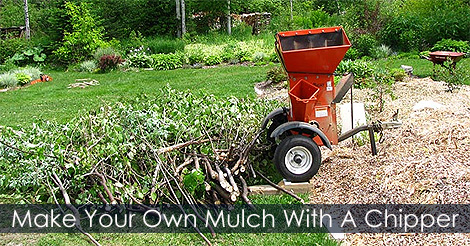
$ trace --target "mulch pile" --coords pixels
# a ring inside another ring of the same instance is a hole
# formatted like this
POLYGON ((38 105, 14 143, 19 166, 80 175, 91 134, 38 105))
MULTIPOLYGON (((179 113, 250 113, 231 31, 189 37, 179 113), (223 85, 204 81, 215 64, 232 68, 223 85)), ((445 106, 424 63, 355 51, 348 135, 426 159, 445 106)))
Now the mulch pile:
MULTIPOLYGON (((399 109, 399 118, 403 123, 402 128, 384 131, 384 142, 378 145, 378 156, 371 156, 369 144, 359 146, 349 139, 341 143, 331 151, 323 150, 323 164, 318 173, 311 181, 314 187, 310 199, 311 203, 320 204, 461 204, 470 204, 470 86, 464 86, 459 90, 452 92, 446 92, 447 87, 445 83, 424 79, 411 79, 395 84, 393 89, 395 100, 387 99, 384 112, 380 113, 373 110, 375 103, 370 89, 354 90, 355 101, 364 102, 371 120, 389 121, 394 112, 399 109), (413 110, 413 106, 423 100, 441 103, 443 107, 432 109, 413 110)), ((440 245, 445 244, 462 245, 468 243, 470 239, 469 234, 347 234, 344 244, 365 245, 440 245)), ((347 97, 343 102, 350 102, 347 97)))

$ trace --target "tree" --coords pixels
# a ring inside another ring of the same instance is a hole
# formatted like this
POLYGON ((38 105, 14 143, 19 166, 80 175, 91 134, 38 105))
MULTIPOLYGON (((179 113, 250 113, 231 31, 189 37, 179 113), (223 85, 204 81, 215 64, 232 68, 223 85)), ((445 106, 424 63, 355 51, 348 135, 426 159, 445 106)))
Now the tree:
POLYGON ((230 9, 231 1, 229 0, 227 0, 227 7, 228 11, 227 16, 227 29, 228 35, 231 35, 231 7, 230 9))
POLYGON ((185 0, 181 0, 181 31, 183 36, 186 32, 186 28, 185 13, 185 0))
POLYGON ((179 23, 181 19, 181 4, 180 0, 176 0, 176 12, 177 24, 178 22, 177 27, 177 37, 180 38, 182 37, 181 29, 181 25, 180 27, 179 23))
POLYGON ((26 0, 24 0, 24 6, 25 22, 26 29, 25 32, 25 37, 28 41, 30 38, 30 29, 29 16, 28 5, 28 1, 26 0))

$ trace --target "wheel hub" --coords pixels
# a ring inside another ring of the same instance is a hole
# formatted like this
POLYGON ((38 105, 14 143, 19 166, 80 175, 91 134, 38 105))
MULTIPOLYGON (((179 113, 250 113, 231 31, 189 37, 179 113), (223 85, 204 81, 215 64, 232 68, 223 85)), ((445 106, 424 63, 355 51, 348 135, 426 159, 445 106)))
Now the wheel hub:
POLYGON ((303 146, 293 146, 287 153, 285 157, 285 161, 286 167, 291 173, 299 175, 303 174, 309 170, 313 163, 313 159, 312 155, 308 149, 303 146))

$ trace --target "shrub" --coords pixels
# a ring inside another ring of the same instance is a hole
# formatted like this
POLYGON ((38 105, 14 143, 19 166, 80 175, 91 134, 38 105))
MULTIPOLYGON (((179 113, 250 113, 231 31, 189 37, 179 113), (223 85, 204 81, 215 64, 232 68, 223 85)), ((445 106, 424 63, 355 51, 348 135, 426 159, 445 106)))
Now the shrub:
POLYGON ((204 59, 204 63, 209 66, 211 66, 219 64, 224 60, 219 56, 215 55, 210 55, 208 56, 204 59))
POLYGON ((31 80, 35 80, 40 78, 40 76, 42 73, 39 68, 33 67, 23 67, 25 68, 20 68, 13 71, 13 73, 23 73, 31 77, 31 80))
POLYGON ((399 68, 401 69, 391 69, 389 73, 390 76, 396 81, 403 81, 407 76, 406 72, 403 69, 399 68))
POLYGON ((344 57, 344 59, 349 60, 355 60, 359 58, 361 54, 360 53, 356 48, 350 48, 346 53, 344 57))
POLYGON ((27 43, 25 39, 23 38, 14 38, 10 39, 0 39, 0 63, 4 63, 7 60, 13 55, 17 53, 22 52, 27 47, 27 43))
POLYGON ((388 19, 385 24, 380 33, 382 42, 393 47, 403 51, 422 50, 428 48, 443 38, 451 38, 457 40, 470 40, 470 31, 469 33, 470 20, 468 17, 470 14, 470 9, 467 2, 459 0, 454 1, 444 0, 424 0, 414 1, 408 0, 406 1, 392 1, 395 9, 395 11, 389 13, 388 19))
POLYGON ((279 83, 280 82, 285 81, 288 79, 287 75, 284 70, 281 66, 276 66, 278 67, 274 67, 267 71, 266 79, 269 80, 270 80, 275 83, 279 83))
POLYGON ((377 101, 377 108, 379 112, 383 112, 385 103, 387 101, 385 96, 389 95, 393 101, 394 97, 392 87, 394 83, 394 82, 393 78, 383 71, 378 71, 371 77, 366 81, 369 83, 364 83, 363 86, 367 87, 372 88, 372 98, 377 101))
POLYGON ((77 69, 78 72, 87 72, 91 73, 95 71, 98 67, 97 62, 93 60, 89 60, 80 63, 77 69))
POLYGON ((31 76, 28 75, 24 73, 16 73, 15 75, 17 80, 20 85, 24 85, 30 82, 31 80, 31 76))
POLYGON ((372 55, 372 52, 373 48, 378 46, 378 42, 372 35, 368 34, 363 34, 356 38, 353 42, 353 47, 357 50, 361 57, 362 56, 368 56, 372 55))
POLYGON ((257 51, 259 52, 254 53, 253 56, 253 62, 257 62, 255 63, 262 62, 268 62, 269 60, 269 58, 267 54, 263 52, 257 51))
POLYGON ((461 52, 465 53, 470 52, 470 48, 469 41, 458 41, 450 39, 442 39, 434 45, 431 49, 431 51, 448 51, 461 52))
POLYGON ((8 73, 0 74, 0 87, 5 88, 7 88, 16 87, 18 83, 18 80, 14 73, 6 72, 8 73))
POLYGON ((448 87, 448 91, 452 92, 454 90, 459 88, 463 84, 470 84, 470 73, 469 69, 465 67, 462 63, 457 63, 454 69, 449 69, 449 67, 452 67, 452 61, 448 61, 443 64, 447 67, 439 66, 435 66, 432 77, 433 80, 446 82, 448 87))
POLYGON ((66 2, 65 4, 66 12, 70 19, 73 28, 72 32, 65 32, 62 44, 54 53, 60 61, 66 64, 82 61, 89 57, 98 47, 104 47, 109 45, 103 40, 104 33, 104 29, 96 25, 96 22, 90 12, 89 3, 81 2, 78 6, 71 2, 66 2))
POLYGON ((10 60, 6 60, 4 64, 0 65, 0 73, 5 72, 9 72, 7 71, 13 70, 17 68, 16 64, 14 64, 14 62, 10 60))
POLYGON ((151 67, 160 70, 170 70, 178 68, 181 68, 183 65, 183 55, 179 53, 175 54, 154 54, 150 56, 152 60, 152 62, 151 67))
POLYGON ((98 64, 101 71, 105 72, 113 70, 117 68, 119 64, 120 64, 124 61, 123 60, 120 55, 105 55, 100 58, 99 64, 98 64))
POLYGON ((43 53, 43 48, 41 47, 32 47, 34 48, 29 48, 23 51, 15 53, 10 59, 12 61, 17 65, 19 66, 23 66, 31 64, 39 64, 44 62, 46 58, 46 54, 43 53))
POLYGON ((341 74, 347 73, 349 72, 353 73, 356 78, 365 78, 370 77, 373 75, 374 69, 367 62, 359 60, 354 61, 348 60, 344 60, 342 61, 341 61, 336 70, 336 73, 341 74))
POLYGON ((383 44, 382 45, 374 47, 375 48, 371 49, 371 56, 376 59, 386 58, 392 55, 393 52, 391 48, 383 44))
POLYGON ((158 54, 162 53, 166 54, 179 52, 180 51, 184 51, 185 44, 183 40, 179 39, 175 39, 165 38, 153 37, 155 38, 148 38, 144 40, 144 44, 143 45, 149 48, 151 54, 158 54))
POLYGON ((117 50, 110 46, 106 47, 101 47, 97 48, 93 54, 94 59, 97 61, 98 61, 105 55, 113 55, 120 56, 120 54, 117 50))
POLYGON ((152 59, 147 53, 143 46, 139 46, 141 47, 135 49, 131 49, 129 54, 127 57, 128 64, 130 67, 143 68, 148 68, 152 67, 153 60, 152 59))

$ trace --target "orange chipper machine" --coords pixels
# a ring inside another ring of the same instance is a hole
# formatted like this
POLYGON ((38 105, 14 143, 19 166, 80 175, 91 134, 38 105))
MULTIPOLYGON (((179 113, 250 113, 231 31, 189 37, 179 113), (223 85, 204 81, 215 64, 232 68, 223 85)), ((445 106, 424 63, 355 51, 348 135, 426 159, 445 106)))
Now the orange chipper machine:
MULTIPOLYGON (((338 136, 336 113, 336 103, 340 102, 353 85, 354 79, 352 74, 343 77, 336 87, 333 74, 340 62, 351 45, 349 40, 341 26, 315 29, 281 32, 276 34, 275 48, 288 75, 290 88, 289 93, 291 108, 279 108, 273 111, 263 120, 262 129, 267 129, 267 141, 273 145, 274 155, 274 162, 278 171, 287 181, 298 182, 309 181, 317 172, 321 163, 321 153, 318 146, 325 146, 330 149, 340 141, 344 140, 362 131, 369 131, 372 153, 376 155, 374 132, 380 132, 385 128, 395 128, 401 126, 400 122, 379 122, 354 128, 338 136)), ((352 109, 352 88, 351 90, 351 111, 352 109)))

